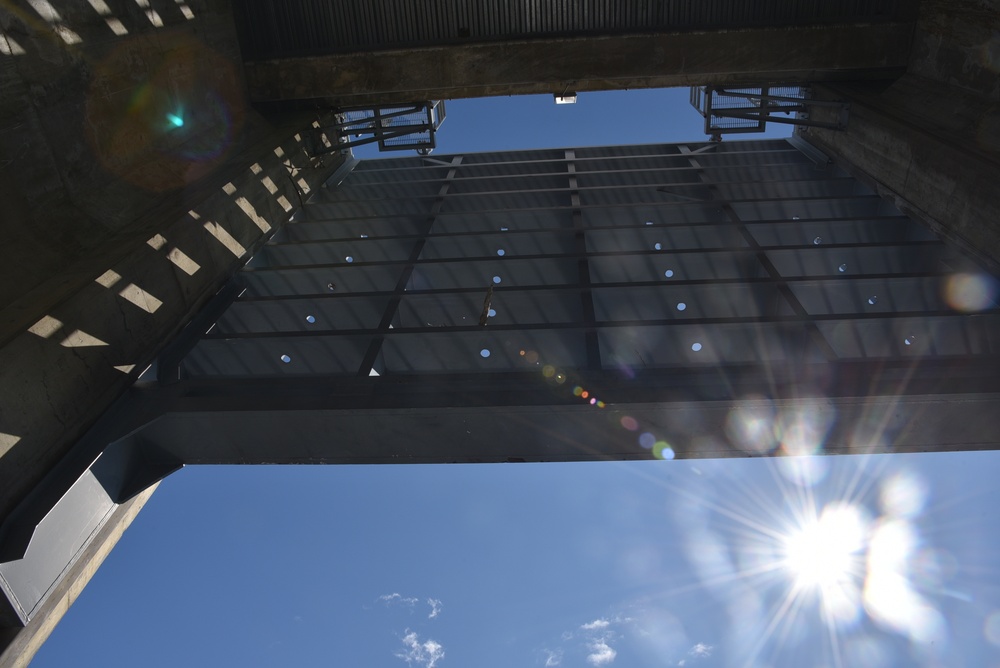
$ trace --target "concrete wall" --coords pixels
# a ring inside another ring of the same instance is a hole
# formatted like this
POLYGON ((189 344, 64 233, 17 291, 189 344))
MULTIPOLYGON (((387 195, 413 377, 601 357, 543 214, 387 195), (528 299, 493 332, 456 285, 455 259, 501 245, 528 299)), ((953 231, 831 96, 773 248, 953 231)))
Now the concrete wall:
MULTIPOLYGON (((338 165, 339 155, 322 162, 310 160, 301 147, 311 117, 287 114, 266 119, 249 106, 229 3, 224 0, 151 3, 146 9, 129 0, 51 0, 47 3, 16 2, 0 4, 0 211, 5 244, 0 245, 0 523, 30 493, 153 358, 265 239, 338 165)), ((77 562, 78 572, 58 586, 27 630, 0 629, 0 648, 12 642, 0 665, 24 665, 82 586, 135 514, 123 506, 77 562)))
POLYGON ((847 99, 853 104, 848 130, 839 132, 810 129, 803 135, 875 187, 907 213, 925 221, 945 236, 958 242, 995 269, 1000 269, 1000 128, 1000 0, 972 0, 964 2, 925 0, 921 5, 917 32, 907 74, 887 87, 857 83, 831 84, 816 87, 819 97, 847 99))
POLYGON ((49 3, 4 3, 0 8, 0 202, 5 243, 0 251, 0 520, 150 360, 154 352, 214 293, 223 277, 241 261, 203 227, 209 220, 227 230, 244 248, 250 248, 265 234, 236 203, 241 196, 271 225, 277 225, 298 198, 285 163, 313 188, 325 169, 312 169, 293 136, 304 117, 264 118, 249 108, 229 3, 224 0, 154 3, 148 10, 123 0, 91 3, 53 0, 49 3), (281 144, 288 153, 279 159, 272 151, 281 144))

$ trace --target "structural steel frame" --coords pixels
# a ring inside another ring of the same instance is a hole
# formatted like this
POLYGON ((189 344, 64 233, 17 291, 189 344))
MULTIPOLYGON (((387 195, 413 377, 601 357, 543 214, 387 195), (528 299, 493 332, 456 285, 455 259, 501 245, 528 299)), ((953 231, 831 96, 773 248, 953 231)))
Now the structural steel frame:
POLYGON ((97 533, 109 513, 184 464, 506 462, 789 455, 784 446, 748 447, 731 430, 731 418, 742 411, 813 416, 829 428, 813 453, 910 452, 996 448, 1000 424, 1000 314, 994 301, 963 310, 944 297, 955 276, 990 278, 965 257, 817 154, 787 140, 591 148, 349 162, 256 254, 0 530, 0 584, 8 598, 7 624, 28 622, 90 540, 78 531, 82 511, 97 533), (646 449, 633 427, 658 439, 656 448, 646 449), (77 542, 63 540, 69 529, 82 536, 77 542))

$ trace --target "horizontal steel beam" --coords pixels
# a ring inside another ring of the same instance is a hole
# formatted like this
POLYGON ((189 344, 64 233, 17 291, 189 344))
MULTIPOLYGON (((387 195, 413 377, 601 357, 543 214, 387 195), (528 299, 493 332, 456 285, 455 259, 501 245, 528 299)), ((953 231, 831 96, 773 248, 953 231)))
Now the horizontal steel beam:
POLYGON ((258 102, 324 98, 334 106, 396 103, 416 99, 447 99, 560 92, 568 87, 582 91, 701 85, 772 84, 808 81, 867 80, 892 78, 906 70, 914 26, 910 22, 845 25, 653 33, 597 37, 551 38, 417 48, 245 62, 244 69, 251 97, 258 102))
MULTIPOLYGON (((589 258, 655 256, 730 254, 755 254, 762 251, 808 250, 819 248, 832 249, 871 248, 884 248, 887 244, 883 242, 853 242, 849 243, 798 244, 758 246, 727 246, 700 248, 672 248, 660 250, 600 251, 580 253, 557 253, 516 255, 512 253, 500 257, 494 255, 482 256, 448 257, 414 260, 407 259, 395 260, 380 259, 369 262, 355 261, 348 263, 340 260, 328 263, 292 264, 284 264, 270 263, 266 266, 244 269, 247 274, 291 269, 338 268, 371 266, 424 265, 525 260, 573 260, 589 258)), ((889 245, 893 247, 943 247, 942 243, 936 240, 897 241, 889 245)))
MULTIPOLYGON (((728 457, 782 454, 774 442, 749 448, 732 434, 740 410, 774 416, 801 416, 812 424, 830 424, 830 433, 807 454, 845 454, 995 449, 1000 443, 1000 394, 969 394, 843 397, 825 398, 820 392, 816 396, 765 401, 757 399, 691 401, 679 399, 659 403, 648 396, 643 403, 608 403, 601 409, 582 400, 558 405, 526 405, 522 402, 476 405, 357 409, 313 396, 275 402, 274 397, 241 395, 223 402, 206 396, 179 402, 165 415, 142 431, 142 439, 191 464, 317 463, 336 464, 524 462, 651 459, 652 454, 637 441, 642 432, 668 443, 677 458, 728 457)), ((612 394, 597 390, 593 396, 611 398, 612 394)), ((483 386, 476 397, 486 398, 483 386)), ((571 397, 570 388, 560 388, 571 397)))
MULTIPOLYGON (((412 327, 399 326, 384 331, 379 328, 339 329, 314 328, 306 329, 251 332, 220 332, 213 330, 203 336, 203 340, 239 340, 243 339, 390 336, 395 337, 413 334, 483 332, 485 327, 491 332, 552 331, 571 331, 590 332, 620 328, 649 327, 664 327, 694 325, 802 324, 807 325, 814 322, 841 322, 929 318, 944 318, 967 319, 967 314, 950 310, 898 311, 888 312, 845 312, 809 314, 803 311, 787 315, 771 315, 716 317, 711 316, 659 318, 622 320, 594 320, 590 322, 522 322, 503 325, 436 325, 412 327)), ((574 287, 574 291, 592 294, 592 286, 580 284, 574 287)), ((775 278, 773 283, 780 284, 782 280, 775 278)))
MULTIPOLYGON (((808 283, 826 281, 898 279, 940 277, 952 275, 951 271, 942 269, 931 272, 874 273, 859 275, 847 275, 839 273, 773 277, 768 276, 752 277, 689 279, 671 278, 668 286, 733 285, 763 285, 781 283, 808 283)), ((315 294, 268 296, 254 296, 244 295, 238 304, 250 304, 258 302, 309 300, 333 300, 391 296, 394 292, 390 291, 327 292, 315 294)), ((547 285, 533 285, 512 287, 494 286, 495 294, 543 291, 577 292, 581 285, 574 283, 562 283, 547 285)), ((483 288, 478 286, 435 289, 413 289, 405 291, 408 297, 470 293, 483 294, 483 288)), ((662 280, 652 281, 610 282, 592 282, 589 287, 595 289, 636 288, 651 287, 662 288, 668 285, 662 280)))

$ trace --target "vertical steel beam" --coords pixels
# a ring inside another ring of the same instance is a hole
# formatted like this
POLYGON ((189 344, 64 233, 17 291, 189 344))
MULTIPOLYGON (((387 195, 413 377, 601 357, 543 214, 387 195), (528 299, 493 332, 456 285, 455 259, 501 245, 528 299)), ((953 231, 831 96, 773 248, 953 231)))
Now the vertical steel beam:
POLYGON ((576 155, 574 150, 566 150, 565 154, 570 192, 571 212, 575 239, 575 250, 578 256, 578 280, 583 318, 586 327, 584 336, 587 358, 587 369, 598 370, 602 367, 598 335, 595 323, 596 319, 587 251, 586 239, 582 216, 582 211, 575 164, 576 155))
POLYGON ((357 372, 357 376, 365 377, 369 376, 381 351, 385 336, 396 314, 407 284, 419 259, 431 231, 464 156, 454 156, 450 163, 451 167, 431 206, 426 220, 402 270, 378 326, 377 333, 371 341, 357 372))

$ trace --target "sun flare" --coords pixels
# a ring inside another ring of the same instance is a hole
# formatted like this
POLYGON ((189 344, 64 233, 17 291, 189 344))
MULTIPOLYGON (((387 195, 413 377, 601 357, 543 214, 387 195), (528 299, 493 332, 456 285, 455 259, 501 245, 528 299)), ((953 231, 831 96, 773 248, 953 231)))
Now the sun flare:
POLYGON ((795 584, 799 589, 817 588, 823 591, 846 583, 864 571, 859 554, 864 549, 865 535, 865 522, 858 509, 849 505, 827 506, 819 517, 809 521, 788 535, 784 541, 783 564, 792 576, 795 584))

